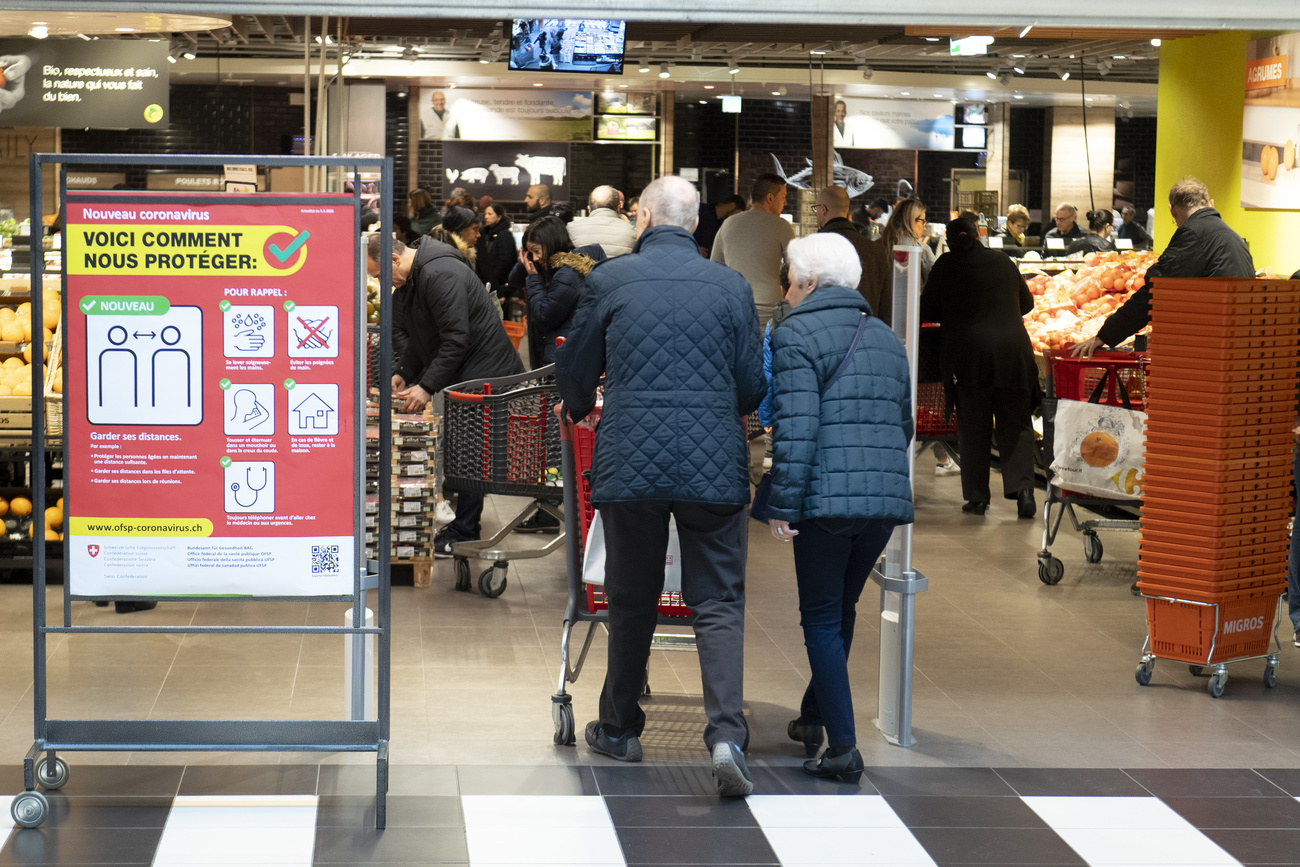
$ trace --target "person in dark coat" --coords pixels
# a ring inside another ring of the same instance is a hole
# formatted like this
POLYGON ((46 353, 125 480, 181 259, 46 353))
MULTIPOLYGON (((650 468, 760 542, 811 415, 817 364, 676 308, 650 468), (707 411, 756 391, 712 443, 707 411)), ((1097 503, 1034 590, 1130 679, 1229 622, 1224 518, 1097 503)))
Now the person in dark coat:
POLYGON ((1076 206, 1069 202, 1061 202, 1055 212, 1054 220, 1055 226, 1046 232, 1043 238, 1044 246, 1049 248, 1048 255, 1064 255, 1065 251, 1070 245, 1084 237, 1086 233, 1077 221, 1078 212, 1076 206), (1058 239, 1063 241, 1063 247, 1052 250, 1047 241, 1058 239))
POLYGON ((414 240, 426 234, 435 226, 440 224, 441 218, 438 210, 435 206, 431 195, 425 190, 421 188, 412 189, 408 196, 410 219, 409 240, 414 240))
POLYGON ((913 435, 910 370, 902 342, 869 308, 856 289, 860 267, 855 249, 842 237, 820 233, 792 241, 786 251, 790 266, 790 312, 772 334, 772 391, 774 399, 773 475, 767 515, 775 539, 793 542, 801 622, 812 675, 798 715, 786 729, 791 739, 804 743, 806 755, 815 756, 825 727, 827 748, 802 766, 812 776, 857 783, 864 767, 856 739, 847 661, 854 633, 856 603, 896 524, 913 521, 908 443, 913 435))
POLYGON ((1243 239, 1230 228, 1214 208, 1206 186, 1196 178, 1186 177, 1174 184, 1169 193, 1169 210, 1178 228, 1158 260, 1148 268, 1143 286, 1122 306, 1109 316, 1095 337, 1076 345, 1072 351, 1073 356, 1087 358, 1103 346, 1115 346, 1144 328, 1150 323, 1150 300, 1154 279, 1162 277, 1185 278, 1218 277, 1248 279, 1254 277, 1255 269, 1252 257, 1243 239))
POLYGON ((554 362, 557 338, 567 338, 586 277, 595 264, 607 259, 603 248, 593 244, 575 249, 565 226, 557 217, 549 216, 532 223, 525 232, 519 258, 525 269, 529 328, 536 338, 537 353, 532 359, 534 368, 554 362))
POLYGON ((1075 241, 1067 247, 1067 255, 1073 255, 1115 251, 1115 246, 1110 237, 1113 226, 1113 215, 1111 211, 1104 209, 1098 209, 1087 213, 1088 226, 1089 230, 1087 235, 1075 241))
POLYGON ((511 221, 504 207, 496 203, 491 203, 484 209, 483 224, 478 261, 480 277, 505 301, 508 296, 508 281, 510 272, 517 260, 517 247, 511 228, 511 221))
POLYGON ((841 235, 852 245, 858 255, 861 267, 861 276, 856 288, 867 302, 872 313, 886 325, 892 325, 892 270, 890 266, 890 253, 883 245, 874 243, 849 219, 850 200, 846 190, 838 186, 828 186, 818 193, 814 206, 815 216, 821 232, 841 235))
MULTIPOLYGON (((473 379, 507 376, 524 372, 524 368, 481 281, 456 248, 430 237, 425 238, 417 250, 394 239, 392 268, 394 341, 401 339, 406 344, 392 379, 393 396, 403 399, 403 412, 421 412, 434 394, 454 384, 473 379)), ((483 495, 461 492, 458 496, 456 518, 434 537, 435 556, 450 556, 449 544, 479 538, 483 495)), ((380 276, 381 238, 375 234, 368 243, 368 274, 380 276)))
POLYGON ((1142 224, 1136 220, 1136 208, 1130 204, 1125 204, 1121 210, 1122 223, 1116 234, 1116 239, 1123 239, 1131 241, 1134 250, 1152 250, 1153 239, 1142 224))
POLYGON ((1037 368, 1022 317, 1033 309, 1033 297, 1013 261, 1003 253, 981 246, 976 226, 964 218, 949 222, 946 229, 949 251, 937 260, 920 298, 921 319, 941 323, 941 375, 949 400, 955 400, 959 431, 960 472, 965 503, 962 511, 983 516, 990 501, 989 471, 995 417, 1004 497, 1018 500, 1018 515, 1032 519, 1036 511, 1034 492, 1034 437, 1031 425, 1032 402, 1037 389, 1037 368))
POLYGON ((698 216, 698 194, 690 183, 674 175, 653 181, 640 196, 634 252, 610 259, 591 270, 569 337, 557 353, 557 385, 571 419, 580 420, 592 410, 601 376, 605 376, 604 403, 590 472, 592 501, 601 511, 607 549, 605 594, 609 605, 608 666, 597 718, 586 726, 585 739, 592 750, 622 761, 640 761, 645 715, 639 704, 663 585, 670 515, 676 519, 682 558, 682 596, 692 611, 708 723, 704 734, 718 791, 722 796, 746 796, 754 789, 743 755, 749 732, 742 713, 744 653, 744 581, 747 547, 748 449, 743 418, 757 408, 767 388, 762 371, 759 322, 750 286, 736 271, 700 256, 692 232, 698 216))

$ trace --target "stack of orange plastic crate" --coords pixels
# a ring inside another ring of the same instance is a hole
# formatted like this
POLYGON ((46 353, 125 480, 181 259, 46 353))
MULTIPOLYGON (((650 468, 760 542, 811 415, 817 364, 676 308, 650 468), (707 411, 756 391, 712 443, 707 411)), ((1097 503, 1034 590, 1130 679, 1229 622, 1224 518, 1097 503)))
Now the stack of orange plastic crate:
POLYGON ((1271 640, 1278 596, 1286 587, 1296 385, 1297 333, 1300 322, 1300 282, 1214 279, 1184 280, 1160 279, 1153 290, 1151 355, 1146 394, 1147 423, 1138 583, 1147 600, 1152 652, 1158 657, 1195 663, 1216 662, 1265 653, 1271 640))

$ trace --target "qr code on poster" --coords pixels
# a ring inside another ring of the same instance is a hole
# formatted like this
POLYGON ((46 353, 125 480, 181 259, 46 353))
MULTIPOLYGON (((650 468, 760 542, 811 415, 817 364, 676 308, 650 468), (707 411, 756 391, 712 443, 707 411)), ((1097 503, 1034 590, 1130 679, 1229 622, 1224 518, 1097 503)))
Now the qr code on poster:
POLYGON ((339 570, 339 545, 325 546, 312 545, 311 550, 311 568, 312 574, 337 574, 339 570))

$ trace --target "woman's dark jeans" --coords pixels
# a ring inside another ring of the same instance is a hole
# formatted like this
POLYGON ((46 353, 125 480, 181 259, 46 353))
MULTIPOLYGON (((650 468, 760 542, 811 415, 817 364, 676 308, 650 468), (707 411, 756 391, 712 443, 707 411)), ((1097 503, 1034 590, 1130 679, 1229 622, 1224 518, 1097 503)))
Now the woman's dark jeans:
POLYGON ((873 568, 889 539, 895 522, 871 519, 827 517, 804 520, 792 526, 800 532, 793 541, 801 620, 812 676, 801 705, 800 719, 806 724, 825 725, 829 747, 842 748, 856 745, 854 717, 847 665, 855 624, 855 607, 873 568))

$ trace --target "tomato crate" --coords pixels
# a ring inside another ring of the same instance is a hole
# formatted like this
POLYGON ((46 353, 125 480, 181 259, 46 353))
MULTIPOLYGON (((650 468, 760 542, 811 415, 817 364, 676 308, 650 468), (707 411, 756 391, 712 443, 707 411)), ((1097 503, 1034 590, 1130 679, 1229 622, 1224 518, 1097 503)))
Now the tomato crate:
POLYGON ((1147 614, 1152 652, 1158 657, 1192 663, 1209 663, 1262 654, 1268 649, 1272 636, 1278 596, 1285 584, 1285 579, 1273 588, 1222 595, 1212 603, 1200 605, 1173 599, 1147 598, 1147 614))

